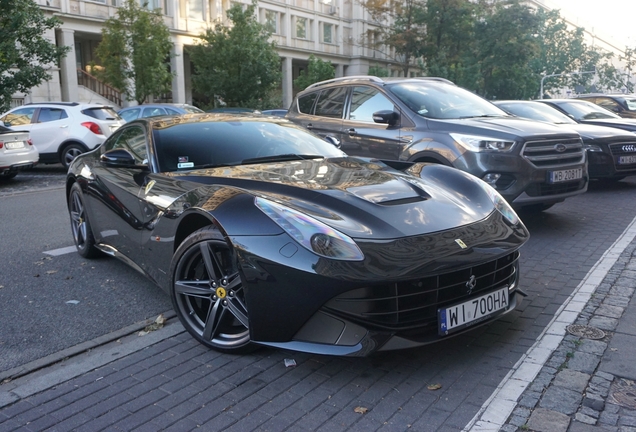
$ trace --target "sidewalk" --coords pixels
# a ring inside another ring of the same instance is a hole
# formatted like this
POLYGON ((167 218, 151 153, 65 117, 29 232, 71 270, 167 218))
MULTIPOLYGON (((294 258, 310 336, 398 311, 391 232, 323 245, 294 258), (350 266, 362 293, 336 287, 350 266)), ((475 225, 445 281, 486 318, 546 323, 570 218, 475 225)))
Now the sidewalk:
MULTIPOLYGON (((452 357, 470 357, 471 352, 453 352, 457 345, 441 344, 431 358, 447 350, 453 356, 429 362, 424 368, 407 360, 415 357, 408 349, 381 358, 355 359, 319 356, 265 348, 250 356, 234 356, 207 350, 188 335, 175 319, 169 320, 165 327, 141 337, 135 332, 104 339, 86 352, 0 384, 0 432, 17 430, 34 431, 162 430, 309 431, 367 431, 372 430, 459 431, 463 429, 472 431, 603 432, 636 432, 636 239, 626 247, 601 281, 595 282, 588 301, 579 306, 571 303, 560 313, 575 314, 574 325, 564 328, 549 352, 545 349, 545 359, 527 386, 514 401, 502 424, 477 422, 469 428, 461 419, 474 415, 480 407, 442 399, 427 388, 452 357), (285 367, 286 359, 294 358, 297 367, 285 367)), ((468 386, 467 380, 481 366, 459 359, 470 373, 455 377, 458 386, 468 386)), ((491 387, 476 386, 473 391, 493 392, 491 387)), ((505 393, 506 386, 496 389, 505 393)))

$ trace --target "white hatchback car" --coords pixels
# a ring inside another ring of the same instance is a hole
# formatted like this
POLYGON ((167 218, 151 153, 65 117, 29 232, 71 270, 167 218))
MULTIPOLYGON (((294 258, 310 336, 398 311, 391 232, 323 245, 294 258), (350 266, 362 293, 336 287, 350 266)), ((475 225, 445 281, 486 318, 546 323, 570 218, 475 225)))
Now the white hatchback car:
POLYGON ((0 116, 0 122, 11 129, 28 131, 33 144, 39 152, 41 164, 62 163, 66 168, 78 154, 92 150, 101 144, 108 136, 125 122, 112 107, 98 104, 82 104, 74 102, 44 102, 24 105, 13 109, 0 116))

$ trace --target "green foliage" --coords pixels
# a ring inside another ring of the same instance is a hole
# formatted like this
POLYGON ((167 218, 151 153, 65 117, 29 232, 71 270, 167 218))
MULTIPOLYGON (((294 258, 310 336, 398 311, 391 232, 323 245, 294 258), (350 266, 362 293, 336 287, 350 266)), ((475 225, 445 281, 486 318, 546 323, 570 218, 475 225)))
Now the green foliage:
POLYGON ((302 90, 314 83, 334 78, 335 76, 335 70, 330 61, 323 61, 322 59, 316 58, 312 53, 308 60, 308 66, 307 70, 302 70, 298 78, 294 80, 294 84, 295 88, 302 90))
POLYGON ((368 75, 380 77, 388 77, 389 75, 389 70, 385 68, 378 66, 371 66, 368 71, 368 75))
POLYGON ((227 16, 233 25, 227 26, 220 24, 200 35, 202 42, 191 48, 191 56, 195 69, 193 80, 195 90, 210 99, 221 98, 229 106, 257 108, 265 108, 271 104, 272 93, 278 88, 281 78, 281 64, 274 42, 269 42, 270 33, 255 18, 255 2, 243 10, 240 4, 236 4, 227 11, 227 16))
POLYGON ((108 18, 102 31, 102 41, 96 49, 96 54, 100 58, 103 68, 97 68, 95 74, 107 83, 123 92, 128 101, 134 100, 141 104, 151 95, 159 95, 170 90, 173 75, 170 71, 168 62, 173 46, 168 28, 163 21, 160 10, 150 11, 139 6, 137 0, 126 0, 125 5, 119 8, 116 17, 108 18))
POLYGON ((2 34, 0 41, 0 113, 9 109, 13 93, 18 92, 28 93, 32 88, 52 78, 48 70, 51 64, 58 64, 60 59, 69 51, 70 47, 59 47, 42 36, 46 30, 59 28, 61 21, 55 17, 47 18, 37 4, 31 0, 0 0, 0 30, 2 34))

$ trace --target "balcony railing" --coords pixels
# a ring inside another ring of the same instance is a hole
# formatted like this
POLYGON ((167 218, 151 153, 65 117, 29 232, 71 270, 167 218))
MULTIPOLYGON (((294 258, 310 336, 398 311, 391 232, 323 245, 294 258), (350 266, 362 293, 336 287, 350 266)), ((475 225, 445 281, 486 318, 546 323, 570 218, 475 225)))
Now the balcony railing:
POLYGON ((77 69, 78 79, 78 84, 83 86, 92 91, 109 100, 119 106, 122 106, 122 96, 120 91, 108 85, 81 69, 77 69))

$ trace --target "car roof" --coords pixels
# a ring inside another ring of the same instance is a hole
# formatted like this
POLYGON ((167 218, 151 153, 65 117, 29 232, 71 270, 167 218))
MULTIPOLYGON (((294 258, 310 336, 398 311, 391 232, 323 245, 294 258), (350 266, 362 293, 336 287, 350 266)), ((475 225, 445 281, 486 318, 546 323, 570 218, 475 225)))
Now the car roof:
POLYGON ((431 81, 454 85, 456 85, 453 82, 444 78, 436 77, 379 77, 371 75, 355 75, 353 76, 344 76, 314 83, 308 86, 303 92, 310 90, 314 90, 320 87, 334 84, 344 84, 364 82, 374 83, 379 85, 383 85, 388 83, 403 82, 416 82, 431 81))

